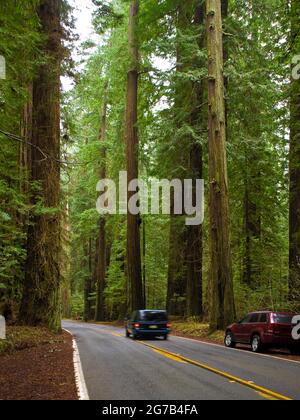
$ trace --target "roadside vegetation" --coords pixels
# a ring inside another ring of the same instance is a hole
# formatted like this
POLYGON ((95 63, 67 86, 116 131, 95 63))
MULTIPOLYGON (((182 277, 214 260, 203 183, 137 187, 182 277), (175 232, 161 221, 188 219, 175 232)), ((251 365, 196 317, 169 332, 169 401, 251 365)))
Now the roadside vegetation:
POLYGON ((7 328, 7 335, 6 340, 0 340, 0 356, 2 355, 36 347, 43 345, 54 345, 61 343, 63 339, 63 335, 61 334, 58 335, 51 332, 47 328, 33 327, 29 327, 11 326, 7 328))

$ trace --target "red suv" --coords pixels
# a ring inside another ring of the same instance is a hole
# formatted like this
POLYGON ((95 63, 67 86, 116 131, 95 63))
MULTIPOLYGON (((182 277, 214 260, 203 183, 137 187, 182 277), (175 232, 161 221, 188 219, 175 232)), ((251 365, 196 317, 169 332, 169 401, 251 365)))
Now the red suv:
POLYGON ((253 352, 259 352, 269 347, 288 348, 294 354, 300 354, 300 340, 295 340, 292 335, 293 328, 296 326, 293 323, 293 319, 296 314, 271 312, 256 312, 250 314, 238 323, 232 325, 227 328, 225 338, 225 347, 234 348, 238 344, 250 344, 253 352))

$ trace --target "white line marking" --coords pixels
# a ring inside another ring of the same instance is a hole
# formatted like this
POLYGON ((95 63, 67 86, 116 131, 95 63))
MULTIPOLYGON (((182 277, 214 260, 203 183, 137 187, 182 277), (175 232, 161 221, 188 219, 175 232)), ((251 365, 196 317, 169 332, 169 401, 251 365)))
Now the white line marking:
POLYGON ((76 386, 77 386, 78 397, 80 401, 90 400, 85 380, 84 376, 78 347, 75 339, 72 333, 68 330, 64 328, 65 331, 70 334, 73 338, 73 359, 75 375, 76 386))

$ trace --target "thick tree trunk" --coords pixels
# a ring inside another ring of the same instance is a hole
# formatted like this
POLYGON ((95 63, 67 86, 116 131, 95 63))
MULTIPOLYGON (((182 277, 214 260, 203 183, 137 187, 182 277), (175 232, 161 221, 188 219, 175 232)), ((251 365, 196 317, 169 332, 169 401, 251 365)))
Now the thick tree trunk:
MULTIPOLYGON (((244 173, 245 192, 244 199, 244 255, 242 279, 247 286, 254 289, 261 284, 261 254, 260 250, 261 242, 261 206, 259 205, 262 196, 261 185, 262 183, 259 165, 261 160, 262 152, 260 148, 261 141, 255 142, 255 139, 259 140, 263 133, 261 129, 261 109, 257 103, 257 98, 252 93, 249 89, 249 100, 246 112, 251 113, 251 119, 245 119, 243 123, 250 141, 245 145, 244 152, 245 156, 244 173)), ((253 45, 258 45, 260 42, 255 19, 259 12, 256 8, 256 2, 250 2, 249 19, 250 23, 247 35, 253 45)))
MULTIPOLYGON (((130 7, 129 27, 128 36, 130 60, 128 75, 127 88, 126 128, 127 162, 128 183, 135 179, 138 179, 139 169, 139 144, 137 122, 138 124, 138 82, 139 52, 137 38, 137 25, 139 10, 139 0, 132 0, 130 7)), ((140 225, 140 215, 132 215, 128 210, 127 223, 127 272, 131 293, 131 299, 130 306, 133 311, 144 308, 143 289, 141 262, 140 225)), ((130 191, 128 194, 128 202, 135 193, 130 191)))
MULTIPOLYGON (((186 306, 186 315, 189 317, 201 317, 203 314, 203 306, 202 267, 203 253, 202 236, 203 234, 201 225, 197 226, 191 226, 187 227, 187 279, 186 306)), ((203 110, 201 107, 204 101, 204 84, 202 80, 201 82, 193 83, 192 90, 192 101, 191 124, 197 133, 204 128, 205 122, 203 110)), ((202 146, 192 140, 190 155, 190 169, 193 180, 202 179, 203 175, 203 169, 202 146)), ((196 5, 194 20, 194 24, 199 31, 199 26, 204 24, 205 8, 203 3, 196 5)), ((198 46, 201 51, 204 47, 205 33, 203 31, 198 40, 198 46)), ((205 64, 199 63, 200 66, 205 64)), ((196 196, 194 193, 194 201, 196 196)))
MULTIPOLYGON (((291 303, 294 305, 296 310, 300 310, 300 80, 293 78, 291 84, 291 120, 290 124, 291 128, 290 141, 290 210, 289 223, 290 227, 289 236, 289 295, 291 303)), ((291 49, 293 57, 299 55, 300 47, 300 0, 292 0, 291 13, 291 24, 292 28, 291 41, 291 49)))
MULTIPOLYGON (((224 76, 225 99, 225 110, 226 132, 226 137, 228 137, 228 126, 227 122, 228 118, 228 102, 227 98, 228 86, 228 77, 224 76)), ((223 32, 223 60, 225 65, 228 60, 229 56, 228 36, 223 32)), ((229 5, 228 0, 221 0, 222 19, 227 19, 229 10, 229 5)), ((226 24, 224 29, 226 33, 228 33, 227 32, 226 24)))
MULTIPOLYGON (((96 290, 97 291, 96 298, 96 304, 95 321, 105 321, 105 285, 107 264, 106 248, 107 250, 106 239, 106 222, 105 215, 101 215, 99 222, 99 246, 98 250, 99 254, 97 260, 97 277, 96 290)), ((100 179, 104 180, 106 177, 106 148, 105 144, 106 138, 107 114, 107 107, 108 85, 107 83, 104 89, 103 106, 101 117, 100 142, 101 142, 101 160, 100 179)))
POLYGON ((52 158, 44 159, 36 148, 32 148, 31 153, 32 168, 31 173, 31 179, 40 184, 40 192, 33 192, 33 204, 37 204, 42 200, 43 206, 52 210, 47 213, 32 213, 28 235, 27 256, 24 291, 22 303, 20 310, 20 322, 30 325, 44 325, 55 331, 60 330, 60 304, 59 299, 60 277, 60 250, 61 246, 60 229, 60 168, 57 162, 60 156, 60 53, 61 47, 60 0, 42 0, 38 8, 38 13, 41 25, 41 31, 46 37, 44 52, 47 58, 47 63, 39 66, 38 75, 33 83, 33 129, 32 142, 52 158))
POLYGON ((210 281, 212 290, 211 319, 211 330, 224 329, 235 317, 235 310, 232 275, 232 268, 229 229, 229 212, 227 166, 226 149, 226 133, 225 110, 223 64, 223 50, 221 4, 220 0, 207 0, 207 39, 209 64, 208 87, 209 113, 209 164, 210 198, 209 208, 210 218, 210 252, 211 256, 210 281))

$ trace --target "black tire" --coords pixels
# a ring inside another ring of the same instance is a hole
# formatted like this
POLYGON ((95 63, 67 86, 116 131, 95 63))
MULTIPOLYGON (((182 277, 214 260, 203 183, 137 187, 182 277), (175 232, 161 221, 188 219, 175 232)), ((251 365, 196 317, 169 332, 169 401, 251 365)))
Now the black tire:
POLYGON ((231 332, 227 332, 225 336, 225 337, 224 341, 225 347, 230 348, 234 348, 236 347, 236 343, 235 343, 233 334, 231 332))
POLYGON ((139 338, 137 334, 133 333, 132 337, 134 339, 132 340, 137 340, 139 338))
POLYGON ((260 353, 263 349, 263 347, 260 336, 258 335, 254 335, 251 340, 251 346, 252 352, 256 353, 260 353))
POLYGON ((130 336, 130 334, 128 330, 126 328, 126 337, 129 338, 130 336))
POLYGON ((168 335, 165 335, 163 338, 165 341, 168 340, 168 335))

